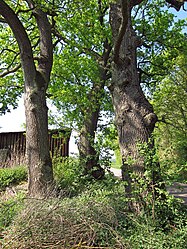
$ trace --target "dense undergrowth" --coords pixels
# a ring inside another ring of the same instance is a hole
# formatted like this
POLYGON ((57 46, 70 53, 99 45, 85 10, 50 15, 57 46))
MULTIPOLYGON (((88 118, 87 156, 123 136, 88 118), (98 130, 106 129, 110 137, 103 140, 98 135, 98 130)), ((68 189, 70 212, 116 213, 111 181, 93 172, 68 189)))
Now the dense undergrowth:
POLYGON ((98 248, 119 249, 117 248, 140 249, 152 249, 171 248, 182 249, 187 247, 187 213, 185 208, 176 200, 172 196, 168 196, 163 200, 152 202, 148 200, 147 205, 138 213, 130 212, 128 208, 128 201, 124 195, 124 187, 122 182, 118 180, 111 175, 107 175, 105 179, 101 181, 96 181, 89 178, 82 178, 81 170, 76 170, 78 166, 78 161, 71 161, 67 162, 60 168, 60 161, 55 170, 56 181, 58 185, 59 195, 58 197, 45 200, 40 200, 30 199, 20 193, 8 200, 0 202, 0 240, 1 248, 18 248, 23 249, 28 248, 60 248, 58 249, 98 248), (62 168, 64 173, 61 172, 62 168))

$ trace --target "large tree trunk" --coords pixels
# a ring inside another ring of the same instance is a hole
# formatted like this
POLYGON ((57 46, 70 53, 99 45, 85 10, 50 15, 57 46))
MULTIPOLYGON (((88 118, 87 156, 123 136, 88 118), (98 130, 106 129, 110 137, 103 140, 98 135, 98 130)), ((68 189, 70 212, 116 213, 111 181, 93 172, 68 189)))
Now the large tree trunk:
POLYGON ((53 184, 53 176, 51 159, 49 154, 48 135, 48 121, 46 101, 46 91, 48 86, 53 60, 53 49, 51 33, 51 27, 46 14, 35 6, 32 0, 26 0, 30 9, 35 17, 40 37, 40 52, 38 60, 38 66, 37 70, 34 61, 31 43, 27 34, 22 24, 15 13, 4 1, 0 1, 0 13, 6 20, 12 30, 19 45, 22 67, 24 75, 24 83, 26 122, 26 153, 28 161, 29 177, 29 194, 33 197, 43 197, 49 194, 49 188, 51 191, 53 184))
POLYGON ((114 60, 112 70, 112 82, 110 88, 114 107, 116 124, 118 132, 120 149, 121 151, 123 163, 122 168, 122 174, 123 180, 127 181, 126 194, 131 195, 132 180, 131 173, 136 174, 141 177, 144 172, 144 159, 140 154, 137 145, 139 143, 147 143, 154 128, 157 118, 151 105, 146 98, 141 88, 137 71, 136 56, 136 50, 139 43, 131 24, 131 9, 127 0, 126 15, 121 11, 121 5, 115 4, 111 4, 110 17, 110 22, 111 24, 114 42, 114 47, 118 47, 119 51, 118 55, 114 54, 114 60), (124 18, 126 18, 125 31, 122 39, 120 40, 118 35, 124 22, 124 18), (116 43, 120 42, 120 44, 116 43))
MULTIPOLYGON (((26 154, 28 162, 29 170, 29 192, 30 196, 46 197, 51 194, 51 192, 53 189, 53 177, 52 162, 49 151, 48 128, 48 109, 46 103, 46 91, 48 87, 53 61, 53 48, 51 32, 51 26, 47 18, 47 14, 40 9, 35 8, 33 11, 37 24, 40 36, 40 55, 38 59, 38 66, 33 75, 34 81, 31 85, 26 80, 25 85, 25 100, 26 126, 26 154)), ((34 8, 34 4, 29 0, 28 3, 30 8, 34 8)))
POLYGON ((51 188, 53 183, 53 178, 52 163, 49 152, 48 129, 48 109, 46 103, 46 95, 45 88, 38 88, 37 85, 41 83, 42 78, 41 76, 38 82, 38 77, 36 77, 36 88, 31 87, 25 88, 24 99, 26 119, 26 152, 27 162, 29 166, 29 182, 28 180, 29 195, 35 197, 42 197, 50 195, 51 188))

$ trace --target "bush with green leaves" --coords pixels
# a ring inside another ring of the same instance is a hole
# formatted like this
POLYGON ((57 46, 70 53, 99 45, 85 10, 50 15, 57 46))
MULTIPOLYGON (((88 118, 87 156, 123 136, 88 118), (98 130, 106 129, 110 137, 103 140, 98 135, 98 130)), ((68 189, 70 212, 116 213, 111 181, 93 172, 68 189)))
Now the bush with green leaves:
POLYGON ((53 159, 53 166, 54 176, 57 186, 59 189, 64 191, 69 195, 74 195, 84 188, 84 183, 86 179, 86 178, 83 173, 83 168, 81 165, 81 163, 78 158, 70 157, 64 158, 58 157, 53 159))
POLYGON ((187 242, 187 225, 182 225, 178 227, 172 226, 171 227, 168 233, 164 232, 162 228, 159 230, 155 230, 155 227, 151 224, 151 220, 150 217, 148 218, 144 218, 143 221, 135 220, 134 219, 135 226, 129 231, 130 235, 128 239, 130 247, 127 248, 138 249, 164 249, 182 249, 186 248, 187 242))
POLYGON ((27 180, 27 171, 26 167, 22 166, 18 166, 20 167, 8 168, 4 168, 0 169, 0 189, 1 191, 5 189, 7 186, 20 183, 21 182, 27 180))
POLYGON ((117 180, 114 180, 113 175, 109 174, 105 175, 104 179, 100 180, 96 180, 91 174, 89 175, 85 175, 84 168, 84 167, 80 159, 74 157, 70 157, 64 158, 58 157, 53 159, 53 165, 54 177, 56 182, 57 188, 65 194, 69 196, 73 196, 79 194, 85 190, 90 188, 91 185, 91 188, 95 182, 100 181, 99 185, 100 184, 106 184, 107 185, 114 181, 114 182, 117 180))

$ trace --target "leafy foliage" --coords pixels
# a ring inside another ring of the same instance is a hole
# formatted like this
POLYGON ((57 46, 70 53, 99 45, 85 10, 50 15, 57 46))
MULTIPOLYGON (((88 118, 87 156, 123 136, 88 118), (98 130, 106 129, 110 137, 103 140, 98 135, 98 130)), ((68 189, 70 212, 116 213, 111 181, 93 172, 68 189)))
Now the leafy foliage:
POLYGON ((183 31, 186 25, 186 20, 177 20, 175 15, 171 11, 165 7, 165 1, 161 0, 155 1, 145 1, 142 5, 135 8, 134 12, 134 27, 138 35, 141 39, 142 45, 138 49, 138 67, 140 70, 140 79, 143 87, 148 86, 149 91, 153 92, 156 86, 166 75, 170 73, 177 57, 186 50, 186 46, 185 46, 187 38, 183 31))
POLYGON ((186 56, 183 57, 179 57, 176 61, 176 65, 173 69, 170 75, 163 80, 157 87, 156 93, 155 91, 154 95, 153 104, 161 122, 159 123, 158 127, 155 131, 157 142, 160 148, 159 153, 163 168, 172 178, 186 179, 186 167, 187 159, 186 155, 187 147, 187 136, 186 138, 187 130, 186 122, 187 118, 187 103, 186 101, 187 97, 186 64, 186 56))
POLYGON ((12 184, 17 184, 21 182, 22 181, 27 180, 27 171, 26 167, 22 166, 18 166, 20 167, 8 168, 1 168, 0 171, 0 190, 2 190, 4 189, 8 186, 12 184))
POLYGON ((106 39, 110 40, 109 36, 110 32, 108 20, 106 18, 108 6, 107 1, 103 1, 100 6, 97 1, 93 1, 80 1, 75 4, 71 1, 65 5, 64 9, 56 19, 54 35, 60 39, 60 44, 58 45, 54 55, 54 64, 52 76, 52 82, 49 91, 54 104, 60 110, 67 125, 67 122, 79 128, 81 127, 85 117, 90 112, 94 112, 97 106, 101 106, 100 110, 108 110, 109 106, 112 110, 108 91, 101 86, 103 83, 100 75, 103 61, 102 54, 104 50, 104 43, 106 39), (98 92, 93 90, 100 87, 102 89, 98 92), (95 87, 96 84, 99 87, 95 87))
POLYGON ((66 192, 67 195, 74 195, 76 194, 84 188, 85 180, 83 176, 83 168, 80 163, 78 159, 69 157, 70 158, 60 158, 58 157, 53 159, 53 165, 54 177, 57 185, 61 191, 66 192))

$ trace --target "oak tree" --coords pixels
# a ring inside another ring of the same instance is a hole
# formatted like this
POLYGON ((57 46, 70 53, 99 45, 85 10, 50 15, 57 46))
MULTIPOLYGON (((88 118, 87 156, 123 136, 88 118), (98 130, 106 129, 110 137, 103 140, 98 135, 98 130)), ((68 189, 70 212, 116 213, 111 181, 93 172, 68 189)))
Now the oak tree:
MULTIPOLYGON (((123 178, 127 183, 126 189, 127 195, 131 195, 132 191, 132 185, 136 182, 138 178, 143 178, 145 169, 144 164, 144 157, 139 152, 138 144, 148 143, 152 135, 156 123, 158 119, 154 111, 152 106, 146 97, 142 89, 141 84, 137 62, 137 48, 143 45, 142 41, 135 31, 133 25, 133 9, 136 5, 140 5, 145 2, 146 7, 146 1, 135 1, 124 0, 111 3, 110 12, 110 21, 113 37, 113 47, 112 70, 112 77, 111 84, 109 88, 111 93, 114 108, 116 124, 118 133, 120 149, 122 156, 122 172, 123 178)), ((155 171, 159 171, 156 168, 155 171)))
POLYGON ((24 77, 24 100, 26 119, 26 152, 29 174, 29 192, 30 196, 37 197, 46 196, 48 188, 50 189, 53 183, 53 175, 51 159, 49 154, 48 133, 48 109, 46 103, 46 91, 48 87, 53 60, 53 48, 51 32, 51 26, 46 13, 39 8, 35 4, 33 0, 27 0, 27 7, 25 7, 16 12, 4 1, 0 1, 0 13, 4 20, 4 25, 9 25, 16 39, 20 53, 21 65, 24 77), (25 28, 24 27, 18 16, 19 11, 21 13, 29 12, 34 18, 35 25, 38 29, 39 41, 39 46, 38 57, 34 59, 33 52, 33 48, 30 40, 25 28), (37 59, 37 63, 35 63, 35 59, 37 59))

